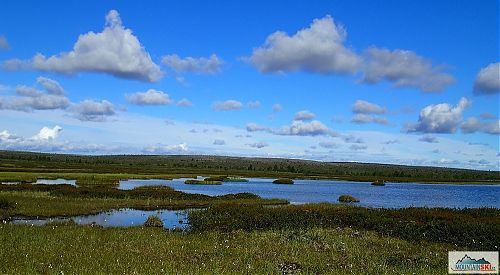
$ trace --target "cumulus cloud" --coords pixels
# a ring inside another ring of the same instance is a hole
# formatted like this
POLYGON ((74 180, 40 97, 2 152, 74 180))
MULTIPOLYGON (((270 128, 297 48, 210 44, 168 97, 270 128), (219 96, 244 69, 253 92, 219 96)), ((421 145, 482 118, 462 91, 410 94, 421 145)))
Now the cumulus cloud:
POLYGON ((81 102, 72 106, 71 110, 76 118, 82 121, 90 121, 99 122, 106 121, 106 118, 115 114, 116 113, 114 105, 110 102, 106 100, 99 101, 89 100, 85 100, 81 102))
POLYGON ((243 104, 240 102, 236 100, 227 100, 225 101, 219 102, 215 102, 212 107, 213 107, 213 109, 217 111, 221 111, 238 110, 243 108, 243 104))
POLYGON ((418 122, 408 127, 408 132, 437 133, 454 133, 462 120, 462 112, 471 105, 470 101, 462 97, 457 105, 453 107, 450 104, 444 103, 434 105, 430 105, 421 110, 418 122))
POLYGON ((144 92, 138 92, 130 95, 126 95, 127 102, 137 105, 167 105, 171 103, 172 102, 168 94, 163 92, 164 91, 158 91, 154 89, 149 89, 148 91, 144 92))
POLYGON ((339 136, 336 132, 329 128, 319 121, 315 120, 308 122, 298 120, 294 120, 290 126, 284 126, 280 128, 274 128, 264 127, 254 123, 249 123, 246 127, 247 131, 251 132, 262 131, 270 133, 277 135, 290 136, 319 136, 323 135, 328 136, 339 136))
POLYGON ((214 139, 213 145, 225 145, 225 141, 220 139, 216 139, 215 141, 214 139))
POLYGON ((431 143, 439 143, 438 139, 436 137, 429 135, 425 135, 421 137, 417 140, 424 142, 431 143))
POLYGON ((111 10, 106 16, 106 22, 104 30, 99 33, 90 32, 80 35, 72 50, 48 57, 38 53, 30 60, 23 60, 15 59, 6 61, 3 65, 4 69, 12 70, 33 69, 73 75, 82 72, 93 72, 110 74, 116 77, 151 82, 158 81, 163 75, 158 65, 153 62, 150 56, 130 29, 125 28, 122 24, 119 14, 116 10, 111 10))
POLYGON ((47 93, 45 93, 33 87, 22 85, 17 85, 15 89, 17 96, 7 97, 0 97, 0 109, 7 109, 21 111, 46 110, 61 109, 67 108, 70 104, 69 99, 62 94, 64 90, 60 86, 56 81, 46 78, 40 78, 39 76, 38 81, 45 89, 47 93))
POLYGON ((62 95, 64 94, 64 90, 58 82, 54 80, 45 77, 41 77, 41 76, 37 78, 37 83, 44 87, 46 91, 50 94, 58 95, 62 95))
POLYGON ((311 120, 315 118, 315 114, 307 110, 303 110, 296 113, 294 117, 294 120, 299 120, 306 121, 311 120))
POLYGON ((261 105, 260 101, 255 101, 251 102, 248 102, 247 104, 248 108, 253 109, 259 108, 261 105))
POLYGON ((59 134, 62 130, 62 127, 61 127, 57 125, 52 128, 47 127, 43 127, 39 132, 39 133, 34 136, 33 137, 34 140, 49 140, 56 139, 59 134))
POLYGON ((463 122, 460 127, 462 132, 467 134, 469 133, 482 132, 494 135, 496 135, 500 134, 500 120, 498 120, 491 122, 483 122, 478 119, 479 118, 474 117, 470 117, 463 122))
POLYGON ((278 31, 268 36, 263 46, 254 49, 252 55, 248 59, 259 71, 265 73, 276 72, 305 71, 326 74, 347 74, 356 72, 361 64, 360 58, 350 49, 344 45, 347 35, 346 30, 340 25, 335 23, 332 17, 328 15, 320 19, 314 19, 311 25, 307 28, 300 30, 291 36, 282 31, 278 31))
POLYGON ((426 92, 440 92, 444 90, 455 81, 453 77, 444 71, 442 67, 433 65, 429 59, 422 57, 411 51, 397 49, 392 51, 373 47, 365 50, 365 58, 366 62, 362 82, 369 83, 377 83, 386 80, 392 82, 395 87, 407 87, 416 88, 426 92))
POLYGON ((221 67, 225 62, 214 54, 207 58, 204 57, 196 58, 191 57, 181 58, 177 55, 173 55, 167 55, 162 57, 162 63, 166 66, 170 68, 178 73, 184 73, 189 72, 189 73, 212 74, 216 74, 221 71, 221 67))
POLYGON ((162 144, 158 144, 146 146, 142 151, 145 154, 182 154, 188 152, 189 149, 187 144, 186 143, 182 143, 180 144, 168 145, 162 144))
POLYGON ((263 148, 269 146, 269 144, 265 142, 264 142, 260 141, 262 142, 258 142, 246 144, 246 145, 254 148, 259 148, 257 149, 263 148))
POLYGON ((474 84, 473 90, 475 95, 479 95, 498 94, 500 91, 500 63, 499 62, 495 63, 491 63, 486 67, 481 69, 477 75, 474 84))
POLYGON ((282 105, 278 104, 274 104, 272 107, 272 111, 275 113, 281 112, 283 109, 282 105))
POLYGON ((6 50, 10 49, 10 47, 8 42, 6 38, 4 37, 6 36, 0 36, 0 49, 6 50))
POLYGON ((178 106, 185 107, 189 107, 193 106, 192 102, 185 98, 184 98, 180 100, 175 104, 178 106))
POLYGON ((351 120, 351 122, 359 124, 374 123, 385 125, 389 124, 388 123, 387 119, 384 118, 371 115, 363 114, 356 114, 351 120))
POLYGON ((352 106, 352 111, 353 113, 362 114, 383 114, 387 112, 386 108, 379 106, 379 105, 362 100, 357 100, 352 106))

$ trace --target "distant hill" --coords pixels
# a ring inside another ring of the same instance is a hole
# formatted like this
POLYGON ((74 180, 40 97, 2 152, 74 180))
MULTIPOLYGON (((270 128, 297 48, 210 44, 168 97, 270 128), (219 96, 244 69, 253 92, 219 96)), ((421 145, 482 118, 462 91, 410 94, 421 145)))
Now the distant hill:
POLYGON ((417 181, 426 182, 471 182, 500 183, 500 171, 483 171, 464 169, 367 163, 343 162, 326 162, 294 159, 216 156, 200 155, 112 155, 96 156, 42 153, 11 151, 0 151, 0 171, 62 172, 117 173, 128 173, 165 174, 172 173, 218 175, 232 174, 246 176, 302 178, 333 178, 364 181, 373 181, 381 179, 386 181, 407 182, 417 181))

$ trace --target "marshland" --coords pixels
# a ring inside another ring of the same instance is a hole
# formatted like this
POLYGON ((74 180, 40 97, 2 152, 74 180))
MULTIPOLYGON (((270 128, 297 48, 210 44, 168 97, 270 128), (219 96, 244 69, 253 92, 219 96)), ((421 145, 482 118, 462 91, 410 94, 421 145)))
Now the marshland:
POLYGON ((196 156, 85 156, 30 153, 1 151, 0 156, 0 216, 3 221, 0 227, 0 263, 0 273, 184 273, 245 273, 258 274, 281 273, 349 273, 398 274, 402 273, 443 274, 448 250, 498 250, 500 226, 500 212, 498 199, 499 173, 424 167, 385 166, 366 164, 321 163, 280 159, 255 159, 196 156), (432 204, 416 207, 404 203, 421 187, 426 194, 431 190, 450 190, 451 203, 435 209, 432 204), (486 201, 485 207, 457 208, 453 201, 462 196, 474 196, 474 191, 486 201), (386 186, 372 186, 375 181, 384 181, 386 186), (434 175, 438 183, 428 183, 429 176, 434 175), (272 184, 276 178, 291 184, 272 184))

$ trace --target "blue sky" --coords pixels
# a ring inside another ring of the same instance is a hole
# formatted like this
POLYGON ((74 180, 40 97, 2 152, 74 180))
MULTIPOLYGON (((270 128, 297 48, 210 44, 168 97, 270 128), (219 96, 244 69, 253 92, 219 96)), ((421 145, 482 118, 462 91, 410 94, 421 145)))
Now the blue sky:
POLYGON ((499 1, 299 1, 236 1, 164 3, 159 1, 85 1, 16 1, 0 5, 0 149, 92 154, 138 153, 153 154, 208 154, 304 158, 331 161, 354 161, 443 166, 499 170, 499 1))

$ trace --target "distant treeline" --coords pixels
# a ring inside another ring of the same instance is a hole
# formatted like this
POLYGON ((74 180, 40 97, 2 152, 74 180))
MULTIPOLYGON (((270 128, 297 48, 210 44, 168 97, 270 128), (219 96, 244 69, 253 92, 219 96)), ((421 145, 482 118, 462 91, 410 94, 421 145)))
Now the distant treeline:
POLYGON ((162 174, 234 175, 264 177, 313 178, 334 178, 365 181, 383 180, 404 182, 411 181, 438 182, 485 182, 500 181, 500 171, 483 171, 463 169, 366 163, 336 162, 326 162, 292 159, 232 157, 196 155, 197 156, 181 155, 120 155, 90 156, 25 152, 11 151, 0 151, 0 172, 4 171, 55 172, 119 173, 162 174))

